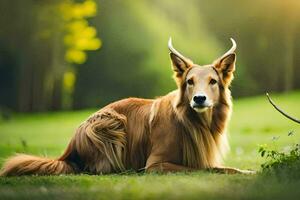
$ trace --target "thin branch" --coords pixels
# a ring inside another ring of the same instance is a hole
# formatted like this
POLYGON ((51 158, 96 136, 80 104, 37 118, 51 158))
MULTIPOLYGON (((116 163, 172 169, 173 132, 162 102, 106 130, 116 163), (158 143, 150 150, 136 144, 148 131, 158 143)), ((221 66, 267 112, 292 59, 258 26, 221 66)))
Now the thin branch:
POLYGON ((289 119, 295 122, 300 124, 300 120, 296 119, 297 118, 292 117, 278 107, 273 101, 270 97, 268 93, 266 93, 266 95, 269 101, 275 109, 281 113, 283 115, 289 119))

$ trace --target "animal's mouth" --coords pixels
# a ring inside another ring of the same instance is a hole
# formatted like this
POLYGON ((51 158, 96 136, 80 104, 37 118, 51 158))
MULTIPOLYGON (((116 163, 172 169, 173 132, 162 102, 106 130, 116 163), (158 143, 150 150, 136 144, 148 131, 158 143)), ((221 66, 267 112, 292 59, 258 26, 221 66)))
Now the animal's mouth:
POLYGON ((208 108, 208 107, 204 105, 200 105, 196 104, 192 106, 193 110, 194 110, 199 113, 205 112, 208 108))
POLYGON ((208 107, 208 106, 196 104, 195 103, 192 107, 194 108, 201 109, 208 107))
POLYGON ((211 107, 212 107, 212 105, 202 104, 198 104, 192 103, 191 108, 192 106, 192 110, 193 108, 196 112, 200 113, 205 111, 211 107))
POLYGON ((194 104, 193 103, 192 108, 199 109, 204 109, 212 107, 212 105, 202 104, 194 104))

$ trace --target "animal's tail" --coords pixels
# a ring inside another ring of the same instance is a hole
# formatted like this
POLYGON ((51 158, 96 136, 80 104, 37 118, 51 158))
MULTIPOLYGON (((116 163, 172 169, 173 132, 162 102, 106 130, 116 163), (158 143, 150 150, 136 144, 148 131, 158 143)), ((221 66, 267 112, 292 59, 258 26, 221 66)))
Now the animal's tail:
POLYGON ((47 158, 43 158, 29 155, 21 154, 16 154, 18 155, 12 157, 7 160, 0 172, 0 176, 13 176, 28 175, 32 174, 39 175, 49 175, 68 174, 73 173, 75 172, 72 166, 65 161, 63 160, 55 160, 47 158))

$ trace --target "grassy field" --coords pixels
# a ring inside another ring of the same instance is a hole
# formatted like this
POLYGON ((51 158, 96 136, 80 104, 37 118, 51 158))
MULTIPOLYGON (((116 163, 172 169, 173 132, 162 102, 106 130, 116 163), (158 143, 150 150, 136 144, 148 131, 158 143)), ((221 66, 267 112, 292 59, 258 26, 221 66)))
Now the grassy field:
MULTIPOLYGON (((280 180, 275 177, 267 177, 260 175, 225 175, 206 172, 195 172, 193 173, 159 174, 131 174, 95 176, 85 175, 37 177, 33 176, 6 178, 0 177, 0 199, 135 199, 139 198, 152 199, 259 199, 297 199, 300 195, 300 180, 280 180)), ((234 100, 234 110, 230 126, 229 135, 231 150, 225 160, 225 165, 246 169, 259 170, 263 161, 257 152, 259 144, 267 144, 274 148, 283 149, 289 145, 299 141, 300 126, 286 119, 273 109, 264 96, 234 100), (294 136, 287 136, 289 131, 294 131, 294 136)), ((14 114, 9 121, 0 120, 0 164, 2 164, 5 158, 17 152, 22 152, 44 156, 55 157, 62 153, 77 126, 96 110, 87 110, 85 111, 22 115, 24 114, 14 114)), ((300 92, 293 92, 282 95, 272 95, 273 100, 289 113, 300 118, 300 92)))

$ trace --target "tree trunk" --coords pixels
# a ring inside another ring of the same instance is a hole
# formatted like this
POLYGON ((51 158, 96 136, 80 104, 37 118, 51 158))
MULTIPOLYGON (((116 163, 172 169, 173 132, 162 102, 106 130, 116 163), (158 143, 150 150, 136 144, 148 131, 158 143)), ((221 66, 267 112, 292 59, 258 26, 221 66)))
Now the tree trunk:
MULTIPOLYGON (((294 37, 294 32, 292 28, 291 27, 286 29, 285 40, 285 48, 284 67, 283 65, 284 71, 284 91, 288 91, 293 89, 294 77, 294 42, 295 44, 294 37)), ((293 25, 288 25, 291 26, 293 25)))

